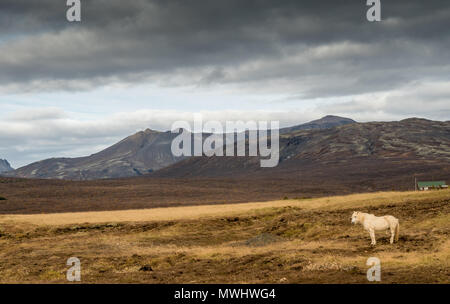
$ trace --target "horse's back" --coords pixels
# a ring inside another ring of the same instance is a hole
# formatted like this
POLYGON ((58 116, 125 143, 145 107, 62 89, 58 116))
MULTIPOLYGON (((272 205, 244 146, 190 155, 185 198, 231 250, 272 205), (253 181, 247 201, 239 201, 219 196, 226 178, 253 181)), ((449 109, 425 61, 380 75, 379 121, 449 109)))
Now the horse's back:
POLYGON ((384 216, 385 219, 391 222, 398 222, 398 219, 396 217, 389 215, 384 216))
POLYGON ((384 215, 385 220, 389 223, 389 226, 394 227, 398 225, 399 224, 399 220, 395 217, 390 215, 386 215, 385 217, 384 215))

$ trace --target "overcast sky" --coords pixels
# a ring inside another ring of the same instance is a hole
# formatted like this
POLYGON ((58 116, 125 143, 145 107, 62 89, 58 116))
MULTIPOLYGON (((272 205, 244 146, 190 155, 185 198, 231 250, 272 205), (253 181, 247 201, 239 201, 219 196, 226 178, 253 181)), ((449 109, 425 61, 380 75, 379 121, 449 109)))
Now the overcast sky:
POLYGON ((82 0, 82 23, 69 23, 66 19, 66 1, 52 0, 0 0, 0 158, 6 158, 16 167, 50 157, 68 157, 88 155, 98 151, 135 132, 147 128, 166 131, 175 120, 190 119, 193 113, 203 113, 206 119, 227 120, 280 120, 281 126, 295 125, 329 114, 349 117, 359 121, 396 120, 414 116, 437 120, 450 120, 450 2, 446 0, 382 0, 382 22, 367 22, 365 0, 334 1, 176 0, 82 0))

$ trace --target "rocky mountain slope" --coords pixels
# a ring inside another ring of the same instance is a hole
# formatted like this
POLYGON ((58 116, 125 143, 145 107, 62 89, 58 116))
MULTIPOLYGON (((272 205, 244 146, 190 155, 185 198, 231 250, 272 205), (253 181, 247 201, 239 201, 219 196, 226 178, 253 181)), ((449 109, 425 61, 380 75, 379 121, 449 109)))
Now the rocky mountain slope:
POLYGON ((8 161, 6 159, 4 160, 5 159, 0 159, 0 173, 2 173, 12 171, 14 170, 10 165, 8 161))

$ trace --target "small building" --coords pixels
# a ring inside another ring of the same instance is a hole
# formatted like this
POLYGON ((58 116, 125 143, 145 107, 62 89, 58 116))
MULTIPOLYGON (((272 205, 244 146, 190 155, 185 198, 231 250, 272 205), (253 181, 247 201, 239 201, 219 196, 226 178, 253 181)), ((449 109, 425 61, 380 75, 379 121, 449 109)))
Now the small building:
POLYGON ((441 189, 448 188, 448 186, 445 181, 424 181, 422 182, 418 182, 417 184, 418 190, 422 191, 426 191, 432 189, 441 189))

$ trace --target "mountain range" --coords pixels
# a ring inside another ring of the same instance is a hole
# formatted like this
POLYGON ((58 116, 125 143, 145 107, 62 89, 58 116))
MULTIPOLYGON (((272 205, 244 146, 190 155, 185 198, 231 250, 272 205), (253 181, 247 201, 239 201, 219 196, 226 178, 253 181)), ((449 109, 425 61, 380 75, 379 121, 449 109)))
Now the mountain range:
POLYGON ((350 170, 363 172, 373 167, 374 172, 383 167, 387 170, 392 163, 403 162, 405 168, 410 173, 428 166, 435 167, 450 164, 450 123, 413 118, 395 122, 380 122, 358 123, 353 120, 336 116, 326 116, 318 120, 287 128, 280 129, 280 164, 274 168, 260 168, 259 157, 174 157, 171 152, 171 141, 177 134, 169 132, 159 132, 148 129, 129 136, 111 147, 90 156, 77 158, 52 158, 28 165, 2 175, 17 177, 86 180, 140 176, 167 177, 256 177, 270 176, 275 177, 298 177, 306 172, 310 177, 334 168, 341 168, 333 174, 344 174, 350 170))
POLYGON ((328 182, 331 178, 358 181, 358 175, 361 181, 370 179, 370 175, 379 180, 408 175, 419 173, 436 173, 446 177, 450 170, 450 122, 441 122, 415 118, 395 122, 376 122, 346 124, 335 127, 320 129, 299 129, 289 133, 285 133, 280 136, 280 161, 278 166, 274 168, 260 168, 258 157, 192 157, 157 171, 153 175, 159 177, 184 178, 201 177, 224 177, 228 176, 252 178, 267 176, 274 178, 290 178, 328 182))
MULTIPOLYGON (((4 175, 8 176, 30 178, 48 178, 55 179, 88 180, 110 178, 117 178, 143 175, 169 166, 184 159, 186 157, 174 157, 171 151, 171 142, 179 134, 168 132, 160 132, 148 129, 130 136, 108 148, 95 154, 86 157, 72 158, 53 158, 40 161, 27 165, 4 175)), ((297 130, 303 128, 320 128, 337 126, 349 122, 350 120, 334 116, 327 116, 322 119, 314 121, 306 124, 293 127, 297 130)), ((288 128, 279 131, 287 133, 288 128)))

